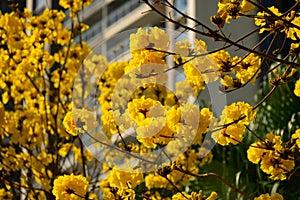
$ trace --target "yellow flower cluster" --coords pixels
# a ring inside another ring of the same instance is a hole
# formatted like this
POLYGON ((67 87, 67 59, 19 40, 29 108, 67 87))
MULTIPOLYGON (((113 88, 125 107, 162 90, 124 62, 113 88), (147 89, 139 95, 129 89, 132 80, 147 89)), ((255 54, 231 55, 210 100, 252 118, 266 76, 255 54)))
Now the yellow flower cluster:
MULTIPOLYGON (((110 136, 110 135, 118 133, 114 115, 111 109, 112 107, 111 101, 112 97, 112 93, 118 80, 124 73, 124 69, 127 64, 127 62, 113 62, 115 63, 111 63, 103 73, 100 80, 99 84, 99 88, 101 92, 101 94, 98 100, 101 105, 102 117, 101 115, 102 126, 103 126, 102 130, 110 136)), ((115 102, 120 102, 120 107, 125 107, 125 105, 121 104, 124 101, 117 101, 115 102)), ((126 91, 124 91, 125 93, 126 95, 126 91)))
POLYGON ((217 197, 217 193, 216 192, 212 192, 207 198, 204 194, 203 196, 203 191, 200 190, 199 193, 194 192, 193 191, 190 195, 185 193, 185 192, 180 193, 176 193, 176 194, 172 196, 172 200, 186 200, 184 199, 191 200, 212 200, 216 198, 217 197))
POLYGON ((168 34, 163 30, 158 28, 159 27, 154 27, 150 29, 150 31, 140 28, 139 28, 135 34, 131 34, 130 37, 130 50, 134 57, 136 53, 138 54, 144 51, 145 49, 155 47, 155 49, 163 51, 168 51, 170 43, 170 39, 168 34))
POLYGON ((283 196, 278 193, 274 193, 274 194, 270 196, 270 194, 266 193, 268 194, 263 194, 258 197, 254 198, 254 200, 282 200, 284 199, 283 196))
POLYGON ((216 128, 216 130, 213 130, 212 136, 219 144, 224 145, 233 144, 237 144, 243 140, 246 127, 245 126, 250 124, 250 122, 254 120, 256 115, 256 111, 252 109, 252 108, 248 103, 240 102, 235 102, 237 103, 233 103, 229 106, 225 106, 221 116, 221 120, 219 123, 221 128, 216 128))
POLYGON ((218 2, 218 10, 216 15, 210 18, 212 22, 220 27, 223 27, 225 23, 229 23, 229 21, 231 18, 236 19, 241 15, 239 14, 246 14, 253 10, 255 7, 249 1, 245 0, 220 0, 220 2, 218 2))
MULTIPOLYGON (((237 102, 225 107, 219 123, 208 108, 200 109, 189 101, 198 98, 199 92, 205 89, 205 83, 217 81, 219 74, 224 88, 236 89, 250 82, 254 83, 260 71, 261 60, 252 53, 243 58, 230 56, 227 51, 220 51, 209 56, 204 56, 207 48, 205 42, 197 39, 191 43, 185 40, 174 43, 174 54, 169 52, 170 38, 166 32, 158 28, 140 29, 130 36, 130 51, 133 58, 127 62, 114 62, 109 64, 103 56, 86 57, 92 51, 86 43, 74 44, 73 36, 87 30, 88 26, 79 21, 72 30, 65 29, 62 23, 66 15, 61 11, 46 9, 40 16, 34 16, 25 8, 24 13, 14 12, 0 15, 0 47, 0 88, 1 92, 0 115, 1 140, 9 138, 9 146, 0 149, 0 169, 8 174, 20 171, 29 171, 27 175, 22 175, 19 184, 28 191, 27 195, 29 199, 44 199, 52 192, 56 199, 96 199, 96 195, 89 191, 90 170, 86 170, 87 162, 95 161, 95 166, 99 166, 99 171, 108 173, 107 178, 100 182, 100 188, 104 193, 104 199, 135 199, 138 186, 145 184, 144 193, 156 199, 163 199, 157 191, 163 189, 174 191, 174 187, 183 188, 192 177, 183 172, 198 173, 199 167, 212 161, 212 154, 202 147, 202 137, 214 127, 212 138, 222 145, 237 144, 243 140, 246 125, 255 119, 256 113, 248 103, 237 102), (135 128, 135 141, 127 138, 118 141, 118 147, 131 153, 144 153, 163 147, 167 155, 179 157, 176 161, 168 160, 157 171, 143 175, 142 173, 129 173, 105 164, 98 163, 89 150, 83 149, 82 143, 78 139, 78 134, 95 130, 98 126, 97 119, 101 119, 102 131, 108 135, 108 139, 114 140, 117 136, 122 137, 129 128, 135 128), (176 91, 170 91, 164 86, 168 78, 165 73, 168 68, 167 58, 171 58, 175 65, 182 66, 186 79, 175 84, 176 91), (101 105, 101 116, 94 116, 94 110, 90 110, 85 104, 90 97, 87 91, 94 90, 97 85, 101 93, 98 100, 101 105), (58 176, 64 168, 67 159, 76 174, 82 169, 85 173, 85 177, 81 175, 68 175, 58 176), (53 53, 46 50, 47 45, 57 45, 58 49, 53 53), (95 74, 102 74, 99 80, 93 81, 88 78, 95 74), (36 193, 30 180, 37 185, 40 192, 36 193), (73 98, 73 103, 69 103, 74 93, 83 96, 73 98), (81 80, 89 80, 78 84, 73 88, 73 83, 81 80), (81 76, 74 79, 76 73, 81 76), (18 151, 15 146, 23 150, 18 151)), ((298 129, 292 136, 289 148, 282 146, 281 138, 269 133, 265 141, 259 141, 251 145, 248 151, 248 159, 255 164, 260 163, 262 170, 275 180, 285 180, 295 166, 294 153, 300 149, 300 132, 298 129)), ((232 18, 236 18, 252 10, 253 6, 246 0, 223 0, 219 2, 219 10, 213 21, 221 27, 232 18)), ((82 8, 91 4, 92 0, 60 0, 59 5, 69 10, 73 24, 82 8)), ((176 193, 171 199, 213 199, 217 196, 214 191, 206 198, 201 191, 197 192, 176 193)), ((266 20, 256 18, 256 24, 263 27, 261 31, 273 31, 285 26, 281 20, 276 20, 275 25, 266 20)), ((0 190, 0 199, 14 199, 10 190, 12 183, 4 182, 5 187, 0 190)), ((298 36, 298 31, 290 27, 283 29, 289 38, 296 40, 298 36)), ((299 24, 298 16, 292 19, 292 13, 285 18, 295 25, 299 24)), ((298 79, 294 93, 300 97, 300 81, 298 79)), ((258 198, 280 199, 278 195, 270 196, 266 194, 258 198)), ((278 16, 282 16, 277 9, 270 8, 278 16)), ((269 17, 267 13, 262 13, 258 16, 269 17)), ((294 44, 292 49, 297 50, 298 46, 294 44)))
POLYGON ((260 72, 261 59, 253 54, 246 55, 245 58, 241 58, 237 56, 231 58, 229 52, 222 50, 212 54, 212 57, 216 64, 220 73, 221 78, 221 84, 225 87, 225 91, 228 88, 238 88, 250 82, 254 83, 255 82, 257 77, 260 72))
POLYGON ((260 167, 262 171, 270 175, 270 178, 274 180, 284 180, 287 178, 287 174, 295 167, 295 163, 293 155, 291 149, 286 148, 282 147, 282 142, 281 137, 276 135, 272 133, 268 133, 265 140, 261 141, 251 144, 247 152, 248 160, 256 164, 260 163, 260 167))
POLYGON ((300 79, 296 81, 294 92, 296 96, 300 97, 300 79))
MULTIPOLYGON (((203 82, 201 75, 193 65, 202 62, 202 67, 204 61, 200 59, 194 61, 192 65, 187 63, 184 67, 184 72, 187 78, 187 82, 180 82, 176 84, 176 93, 168 92, 166 87, 161 86, 166 82, 167 78, 164 72, 167 68, 166 63, 164 58, 169 47, 169 37, 167 33, 155 27, 148 30, 138 29, 137 33, 130 35, 130 47, 133 57, 128 63, 124 62, 111 63, 103 74, 99 83, 99 88, 101 91, 101 95, 98 100, 101 105, 102 114, 101 118, 104 132, 108 133, 110 138, 112 134, 122 133, 131 127, 136 127, 137 140, 147 148, 155 148, 159 145, 167 145, 179 131, 186 133, 191 130, 185 129, 177 129, 183 121, 181 120, 183 109, 178 107, 179 102, 185 105, 187 109, 192 109, 186 103, 190 97, 196 97, 198 91, 204 89, 203 82)), ((205 114, 203 110, 202 121, 203 121, 201 130, 198 135, 205 134, 211 117, 208 108, 205 114), (204 117, 208 117, 210 119, 205 121, 204 117)), ((205 47, 205 43, 195 39, 195 48, 200 54, 205 47)), ((184 51, 184 47, 178 43, 177 48, 177 52, 184 51)), ((199 111, 193 116, 188 118, 193 119, 199 115, 199 111)), ((188 59, 189 55, 185 55, 182 59, 188 59)), ((198 143, 202 138, 198 137, 198 143)), ((195 106, 194 110, 198 110, 195 106)), ((174 57, 176 62, 176 55, 174 57)), ((190 127, 197 127, 195 125, 190 127)))
MULTIPOLYGON (((182 169, 194 173, 198 173, 198 166, 202 166, 206 164, 211 162, 212 158, 212 153, 205 154, 205 156, 202 155, 204 149, 197 148, 199 149, 189 149, 170 165, 167 165, 160 169, 156 172, 147 174, 145 178, 145 185, 149 190, 154 189, 162 188, 166 188, 170 190, 175 186, 172 185, 176 185, 179 188, 187 184, 191 176, 188 175, 176 169, 182 169)), ((173 146, 172 148, 177 148, 173 146)))
POLYGON ((289 38, 293 40, 298 40, 300 36, 300 32, 298 28, 300 24, 300 18, 299 14, 292 10, 287 14, 284 14, 279 11, 276 7, 273 6, 268 8, 268 9, 272 14, 265 12, 265 11, 257 13, 257 17, 255 19, 255 24, 260 27, 262 27, 259 33, 263 33, 264 31, 273 32, 271 33, 278 32, 284 32, 287 38, 289 38))
POLYGON ((138 185, 143 181, 143 175, 140 173, 131 173, 113 168, 109 173, 107 179, 101 180, 100 183, 100 189, 103 190, 104 194, 104 199, 119 199, 117 198, 132 200, 130 199, 135 199, 135 193, 134 188, 138 185))
MULTIPOLYGON (((76 133, 74 129, 71 113, 67 114, 64 123, 70 132, 68 133, 62 125, 66 113, 71 110, 72 86, 78 69, 91 50, 86 43, 75 44, 73 40, 74 30, 68 30, 63 25, 65 15, 63 11, 46 9, 39 15, 33 15, 27 8, 22 12, 18 10, 10 13, 0 13, 0 40, 1 44, 0 51, 0 88, 2 96, 0 106, 0 122, 1 130, 0 135, 1 141, 8 140, 8 146, 1 148, 0 155, 1 159, 0 168, 3 174, 13 174, 22 170, 28 170, 28 174, 21 174, 19 182, 1 182, 1 186, 9 191, 4 192, 1 188, 0 199, 9 199, 16 189, 14 187, 25 189, 24 196, 29 199, 46 199, 46 194, 50 195, 54 177, 62 172, 56 169, 62 169, 68 154, 73 153, 75 159, 70 163, 70 167, 79 166, 84 158, 85 162, 91 161, 93 157, 87 149, 82 151, 73 143, 76 133), (54 45, 58 47, 54 52, 49 52, 49 45, 54 45), (71 150, 65 147, 69 145, 71 150)), ((80 189, 76 192, 77 196, 70 193, 60 199, 79 199, 87 190, 87 186, 79 185, 80 189)), ((71 186, 78 182, 72 175, 55 183, 67 184, 68 179, 71 186)), ((90 126, 91 121, 85 121, 85 117, 82 121, 86 126, 90 126)), ((62 196, 58 187, 54 191, 58 196, 62 196)))
POLYGON ((3 189, 0 189, 0 198, 2 199, 9 200, 13 200, 13 196, 10 192, 5 190, 6 189, 1 188, 3 189))
MULTIPOLYGON (((174 46, 174 53, 176 53, 174 56, 174 60, 177 65, 183 63, 184 74, 186 77, 187 84, 184 84, 184 81, 176 83, 180 86, 189 84, 192 87, 194 95, 197 96, 200 91, 205 89, 205 83, 213 82, 218 79, 219 73, 217 68, 212 59, 209 55, 205 55, 207 48, 206 44, 203 40, 194 39, 193 44, 185 39, 181 41, 176 42, 174 46)), ((188 94, 193 92, 187 92, 189 88, 184 88, 186 89, 182 89, 183 92, 188 94)))
POLYGON ((89 184, 85 177, 81 175, 76 175, 72 174, 70 175, 66 175, 60 176, 56 179, 54 180, 53 193, 55 195, 57 200, 63 200, 67 199, 72 200, 78 200, 85 199, 85 195, 87 194, 89 184))
MULTIPOLYGON (((270 31, 274 32, 277 30, 282 30, 280 29, 284 28, 284 23, 282 20, 278 19, 273 23, 267 19, 270 17, 270 14, 265 12, 258 12, 257 14, 257 18, 255 18, 255 24, 258 26, 264 27, 260 29, 260 33, 262 33, 265 31, 270 31)), ((274 15, 279 17, 282 15, 276 7, 273 6, 268 8, 274 15)))
POLYGON ((81 133, 88 133, 97 127, 98 124, 97 123, 96 118, 92 112, 84 109, 73 109, 72 111, 67 113, 65 117, 64 116, 63 124, 65 127, 67 132, 72 135, 75 136, 77 136, 78 132, 81 133))
POLYGON ((297 129, 295 133, 293 134, 292 135, 292 140, 294 144, 295 142, 297 146, 300 151, 300 129, 297 129))
POLYGON ((86 7, 90 5, 93 1, 94 0, 83 0, 85 1, 77 0, 60 0, 59 3, 59 5, 65 9, 69 9, 71 11, 70 14, 71 18, 75 18, 78 13, 84 8, 82 7, 86 7))

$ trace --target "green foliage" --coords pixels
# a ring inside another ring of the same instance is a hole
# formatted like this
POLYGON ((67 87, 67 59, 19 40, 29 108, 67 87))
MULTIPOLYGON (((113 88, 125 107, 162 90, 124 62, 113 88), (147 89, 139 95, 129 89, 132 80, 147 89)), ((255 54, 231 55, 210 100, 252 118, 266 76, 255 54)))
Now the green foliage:
MULTIPOLYGON (((293 91, 295 86, 294 82, 298 75, 300 74, 296 74, 290 79, 294 80, 287 83, 281 84, 272 95, 269 99, 260 106, 258 111, 257 116, 255 127, 255 131, 258 135, 263 136, 267 133, 272 132, 282 135, 284 140, 290 138, 290 135, 295 132, 295 130, 299 128, 300 114, 300 104, 299 97, 295 96, 293 91)), ((272 86, 269 82, 273 75, 269 74, 265 77, 267 78, 261 82, 261 87, 258 92, 257 97, 258 101, 264 97, 267 93, 267 92, 271 90, 272 86)), ((281 65, 278 70, 281 74, 287 66, 281 65)), ((300 60, 298 60, 298 65, 300 62, 300 60)))

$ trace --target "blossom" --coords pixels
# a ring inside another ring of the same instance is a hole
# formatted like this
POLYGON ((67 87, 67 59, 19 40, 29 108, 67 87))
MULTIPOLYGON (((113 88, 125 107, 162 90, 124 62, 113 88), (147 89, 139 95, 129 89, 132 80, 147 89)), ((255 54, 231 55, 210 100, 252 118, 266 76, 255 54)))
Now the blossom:
POLYGON ((65 117, 63 121, 63 125, 65 126, 67 132, 72 135, 75 136, 77 136, 78 133, 77 132, 76 126, 74 121, 73 114, 72 112, 68 112, 65 117))
POLYGON ((282 195, 278 193, 274 193, 274 194, 270 196, 270 194, 266 193, 267 194, 262 194, 258 197, 255 197, 254 200, 282 200, 284 199, 282 195))
POLYGON ((298 148, 300 151, 300 129, 297 129, 295 133, 291 135, 293 136, 291 138, 295 141, 298 148))
POLYGON ((159 175, 155 174, 150 174, 145 177, 145 182, 146 186, 148 189, 155 188, 164 188, 170 183, 165 178, 159 175))
POLYGON ((56 179, 54 180, 54 184, 52 192, 56 197, 57 200, 66 200, 64 199, 77 200, 84 199, 86 194, 87 193, 89 184, 85 177, 81 175, 74 175, 73 173, 70 175, 66 175, 60 176, 56 179))
POLYGON ((71 11, 72 12, 70 14, 73 19, 77 13, 84 7, 82 6, 86 7, 92 3, 94 1, 92 0, 87 0, 83 1, 79 0, 60 0, 59 3, 60 6, 66 9, 70 9, 71 11))
POLYGON ((65 126, 67 132, 72 135, 75 136, 77 136, 79 130, 81 132, 79 133, 89 132, 93 130, 93 129, 97 127, 97 124, 96 119, 93 113, 90 111, 83 109, 73 109, 73 111, 67 113, 63 121, 63 125, 65 126))
MULTIPOLYGON (((284 23, 283 21, 279 19, 275 20, 269 20, 270 17, 271 19, 271 15, 269 13, 265 12, 259 12, 258 11, 257 16, 254 20, 255 20, 255 25, 262 27, 259 32, 260 33, 264 33, 262 32, 267 31, 274 32, 279 30, 279 31, 284 29, 284 23)), ((275 7, 273 6, 268 8, 270 12, 271 12, 275 15, 281 18, 282 17, 282 13, 275 7)))
POLYGON ((100 187, 104 192, 104 198, 107 199, 115 199, 119 197, 119 198, 124 199, 135 199, 135 192, 133 189, 138 185, 142 183, 143 177, 142 173, 134 172, 131 173, 123 170, 129 170, 131 169, 127 168, 119 170, 115 168, 112 168, 107 178, 101 181, 100 182, 100 187))
MULTIPOLYGON (((168 34, 163 30, 158 28, 159 27, 152 27, 154 28, 146 29, 139 28, 135 34, 131 34, 130 37, 130 49, 131 53, 135 56, 137 54, 138 54, 145 49, 150 47, 156 49, 164 51, 168 51, 170 43, 170 39, 168 34)), ((158 53, 161 54, 163 53, 158 53)))
POLYGON ((138 99, 134 99, 131 103, 130 101, 128 105, 128 110, 131 118, 138 126, 142 126, 149 125, 151 122, 151 113, 153 113, 153 111, 151 112, 152 109, 156 107, 156 105, 160 105, 160 102, 149 98, 146 99, 142 97, 143 98, 138 99))
POLYGON ((219 123, 221 127, 223 127, 220 131, 216 130, 217 131, 213 131, 212 136, 215 141, 222 145, 227 145, 231 143, 233 144, 237 144, 243 140, 245 129, 245 125, 249 125, 251 121, 255 120, 256 112, 248 103, 240 102, 235 102, 237 103, 233 103, 229 106, 225 106, 221 116, 221 120, 219 123))
POLYGON ((198 92, 205 89, 204 80, 202 76, 201 71, 200 73, 196 67, 192 65, 193 64, 189 62, 183 65, 184 71, 185 76, 186 74, 186 79, 193 89, 195 94, 198 95, 198 92))
POLYGON ((172 200, 186 200, 184 199, 193 200, 212 200, 216 198, 217 197, 217 193, 216 192, 212 192, 207 198, 204 194, 203 196, 203 192, 201 189, 198 193, 194 192, 193 191, 190 195, 185 192, 177 193, 172 196, 172 200))
POLYGON ((12 200, 13 198, 13 194, 8 191, 4 190, 6 189, 1 188, 0 191, 0 197, 1 199, 12 200))
POLYGON ((221 84, 225 86, 225 89, 230 88, 238 88, 248 83, 249 82, 255 83, 256 79, 260 72, 261 60, 258 56, 256 56, 252 53, 243 58, 236 56, 232 58, 229 53, 229 52, 222 50, 211 55, 212 58, 219 71, 221 78, 221 84))
POLYGON ((270 178, 274 180, 284 180, 287 178, 287 174, 294 168, 295 164, 294 160, 292 155, 289 154, 293 153, 288 149, 282 147, 282 141, 281 137, 276 135, 272 133, 268 133, 265 141, 259 141, 251 144, 247 152, 248 160, 256 164, 260 163, 260 167, 262 171, 270 175, 270 178))
POLYGON ((294 92, 296 96, 300 97, 300 80, 299 78, 296 82, 294 92))
POLYGON ((231 18, 235 19, 239 17, 240 13, 246 14, 253 10, 254 9, 254 5, 253 5, 246 0, 242 0, 242 2, 239 0, 221 0, 218 4, 218 10, 216 15, 212 17, 211 16, 211 21, 217 25, 221 27, 223 27, 225 22, 228 23, 231 18))
POLYGON ((125 188, 134 188, 141 183, 143 179, 143 175, 140 173, 130 173, 122 170, 118 170, 114 168, 114 169, 111 170, 110 173, 107 178, 110 183, 110 184, 112 187, 125 188))

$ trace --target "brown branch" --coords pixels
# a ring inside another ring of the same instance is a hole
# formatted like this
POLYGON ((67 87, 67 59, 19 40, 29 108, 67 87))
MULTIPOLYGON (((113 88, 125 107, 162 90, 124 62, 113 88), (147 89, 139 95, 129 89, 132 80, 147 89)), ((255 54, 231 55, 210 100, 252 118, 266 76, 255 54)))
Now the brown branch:
MULTIPOLYGON (((257 55, 272 61, 276 62, 280 62, 284 64, 290 65, 294 65, 296 67, 300 67, 300 64, 295 63, 285 60, 283 60, 273 56, 267 55, 261 52, 253 50, 247 47, 237 43, 219 34, 215 31, 204 25, 203 23, 199 22, 202 27, 206 28, 209 32, 202 32, 196 29, 194 29, 188 26, 178 22, 176 20, 169 17, 162 12, 156 8, 147 0, 143 0, 148 6, 152 8, 155 12, 163 17, 169 21, 181 27, 196 33, 200 35, 208 37, 213 38, 218 41, 223 41, 227 43, 237 47, 245 51, 256 54, 257 55)), ((194 19, 186 15, 174 7, 171 8, 173 8, 178 12, 183 15, 189 18, 190 19, 194 19)))
POLYGON ((232 184, 227 181, 219 175, 215 173, 196 174, 192 172, 182 169, 176 166, 175 165, 175 170, 179 171, 192 176, 199 178, 203 178, 212 176, 217 178, 217 179, 223 183, 227 186, 234 190, 236 192, 240 194, 246 199, 252 200, 253 198, 252 199, 249 195, 238 188, 236 187, 232 184))

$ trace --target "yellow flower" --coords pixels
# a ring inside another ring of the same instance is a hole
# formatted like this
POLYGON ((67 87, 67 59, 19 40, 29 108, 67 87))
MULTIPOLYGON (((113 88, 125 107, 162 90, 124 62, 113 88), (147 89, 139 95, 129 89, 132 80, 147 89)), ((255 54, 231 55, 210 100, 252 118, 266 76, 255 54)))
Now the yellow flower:
POLYGON ((148 189, 157 188, 164 188, 170 183, 165 178, 159 175, 154 174, 150 174, 145 177, 145 182, 146 186, 148 189))
POLYGON ((57 44, 64 45, 69 44, 71 41, 71 32, 68 30, 61 27, 60 27, 57 32, 57 44))
POLYGON ((149 125, 151 122, 151 118, 153 115, 151 116, 152 111, 151 113, 152 107, 157 107, 154 105, 161 105, 160 102, 149 98, 146 99, 143 97, 139 99, 135 99, 131 102, 129 102, 128 107, 129 114, 131 118, 138 126, 142 126, 149 125))
POLYGON ((13 198, 13 194, 8 191, 4 191, 6 190, 2 188, 1 190, 0 188, 0 198, 3 199, 8 200, 12 200, 13 198))
POLYGON ((273 149, 277 150, 281 150, 282 149, 281 144, 282 143, 281 138, 280 136, 276 136, 276 135, 272 133, 268 133, 266 137, 266 141, 259 141, 252 144, 251 145, 249 149, 247 150, 248 160, 256 164, 258 164, 261 158, 268 152, 273 149), (265 145, 268 144, 268 146, 265 145))
POLYGON ((261 59, 253 54, 252 53, 248 55, 244 58, 241 58, 237 56, 231 58, 230 54, 226 51, 222 50, 212 54, 211 56, 220 72, 221 80, 221 84, 225 86, 225 89, 230 88, 237 88, 251 81, 254 84, 255 81, 260 72, 261 59))
POLYGON ((237 68, 236 78, 238 79, 240 83, 244 84, 248 82, 251 78, 251 83, 252 81, 253 85, 260 71, 261 59, 257 56, 256 56, 252 53, 240 62, 239 63, 236 68, 237 68))
POLYGON ((235 84, 234 80, 231 76, 227 75, 225 75, 221 80, 221 84, 228 88, 235 88, 235 84))
POLYGON ((188 80, 182 80, 184 81, 176 82, 175 88, 176 86, 176 90, 175 95, 179 103, 183 104, 184 103, 189 102, 187 101, 192 99, 190 98, 196 98, 196 94, 195 94, 192 86, 188 80))
POLYGON ((300 79, 298 79, 295 85, 295 89, 294 92, 296 96, 300 97, 300 79))
POLYGON ((292 139, 294 139, 295 140, 297 145, 300 151, 300 129, 297 129, 295 133, 293 134, 292 135, 292 139))
POLYGON ((291 43, 290 49, 290 53, 295 53, 299 52, 300 48, 299 50, 299 43, 291 43))
POLYGON ((110 172, 107 179, 110 185, 110 186, 119 188, 120 189, 132 189, 134 188, 142 182, 143 178, 143 177, 142 173, 131 173, 113 168, 110 172))
POLYGON ((63 158, 67 156, 68 153, 70 153, 70 151, 72 148, 73 144, 71 143, 65 143, 61 145, 58 151, 58 153, 62 158, 63 156, 63 158))
POLYGON ((63 121, 63 125, 65 126, 67 132, 72 135, 75 136, 77 136, 78 132, 83 133, 92 131, 93 129, 97 127, 97 122, 95 117, 93 113, 92 112, 85 109, 73 109, 72 111, 67 113, 63 121))
MULTIPOLYGON (((145 30, 141 28, 139 28, 135 34, 131 34, 130 37, 130 50, 131 52, 134 56, 147 48, 152 48, 164 51, 168 51, 170 42, 169 36, 164 30, 160 29, 157 27, 152 27, 154 28, 147 29, 145 30)), ((162 54, 164 53, 160 53, 158 54, 162 54)))
POLYGON ((198 95, 198 93, 200 90, 204 90, 205 88, 204 80, 202 76, 201 71, 200 73, 194 65, 189 62, 185 64, 184 63, 183 69, 184 67, 184 73, 186 76, 186 80, 190 83, 192 88, 193 88, 195 94, 198 95))
MULTIPOLYGON (((189 54, 193 52, 192 51, 191 46, 192 46, 190 42, 188 42, 185 38, 184 40, 176 42, 173 49, 174 53, 178 54, 178 56, 183 57, 187 57, 192 55, 189 54)), ((175 56, 177 57, 177 55, 175 56)))
POLYGON ((207 108, 202 108, 200 112, 200 116, 198 132, 202 134, 206 133, 209 129, 210 124, 212 121, 213 115, 211 111, 207 108))
POLYGON ((294 168, 295 164, 293 159, 293 155, 289 155, 290 150, 286 149, 282 147, 282 141, 281 136, 277 136, 272 133, 268 133, 265 141, 259 141, 255 143, 251 144, 251 145, 247 152, 248 160, 256 164, 260 163, 260 167, 262 171, 270 175, 270 178, 274 180, 285 180, 287 176, 285 175, 289 172, 294 168))
MULTIPOLYGON (((286 33, 287 38, 291 38, 293 40, 298 40, 298 39, 300 36, 300 30, 296 27, 289 27, 289 28, 285 30, 285 35, 286 33)), ((291 11, 291 17, 290 19, 288 15, 287 18, 287 20, 291 21, 291 23, 299 27, 300 23, 300 17, 296 15, 295 11, 291 11)))
POLYGON ((254 9, 254 6, 246 0, 242 0, 242 2, 239 0, 220 0, 220 2, 218 4, 218 11, 216 15, 212 17, 211 18, 212 22, 221 27, 223 27, 225 22, 228 23, 231 18, 235 19, 239 17, 240 13, 246 14, 254 9))
POLYGON ((83 6, 86 7, 92 3, 94 1, 92 0, 83 0, 85 1, 79 0, 59 0, 59 5, 64 8, 66 9, 70 9, 71 11, 70 16, 71 14, 71 18, 75 19, 75 14, 79 12, 82 8, 83 6))
POLYGON ((10 98, 10 96, 9 96, 7 91, 3 93, 2 96, 2 100, 3 104, 7 104, 10 98))
POLYGON ((243 140, 245 129, 245 125, 249 125, 251 121, 255 120, 256 113, 248 103, 240 102, 235 102, 237 103, 233 103, 229 106, 225 106, 225 107, 222 113, 221 118, 220 126, 224 126, 223 127, 221 131, 214 131, 212 134, 213 139, 222 145, 227 145, 231 143, 233 144, 237 144, 243 140))
POLYGON ((266 194, 263 194, 258 197, 254 198, 254 200, 282 200, 284 199, 283 196, 278 193, 274 193, 274 194, 270 196, 267 192, 266 194))
POLYGON ((81 24, 76 24, 75 26, 75 30, 78 30, 76 31, 81 33, 84 32, 89 29, 89 25, 88 25, 84 23, 79 23, 81 24))
POLYGON ((68 175, 60 176, 54 180, 54 184, 52 192, 56 196, 56 200, 63 200, 67 199, 72 200, 77 200, 84 199, 86 194, 87 193, 89 184, 85 177, 81 175, 77 175, 71 174, 72 175, 68 175))
POLYGON ((76 127, 73 116, 73 113, 72 112, 68 112, 65 117, 63 121, 63 124, 66 129, 66 131, 70 134, 74 136, 77 136, 78 135, 76 127))
MULTIPOLYGON (((255 18, 255 23, 257 26, 264 27, 260 29, 259 33, 263 33, 264 31, 268 31, 273 32, 284 29, 284 25, 282 20, 273 20, 273 16, 269 16, 271 15, 265 12, 258 12, 257 14, 257 18, 255 18)), ((268 8, 270 12, 277 16, 281 16, 282 15, 276 7, 273 6, 268 8)))
POLYGON ((203 195, 203 191, 201 189, 198 193, 194 192, 193 191, 190 195, 185 192, 183 192, 179 193, 179 192, 172 196, 172 200, 187 200, 185 199, 190 200, 212 200, 216 198, 217 197, 217 193, 216 192, 212 192, 209 197, 205 197, 207 196, 203 195))

